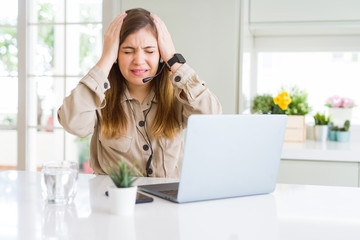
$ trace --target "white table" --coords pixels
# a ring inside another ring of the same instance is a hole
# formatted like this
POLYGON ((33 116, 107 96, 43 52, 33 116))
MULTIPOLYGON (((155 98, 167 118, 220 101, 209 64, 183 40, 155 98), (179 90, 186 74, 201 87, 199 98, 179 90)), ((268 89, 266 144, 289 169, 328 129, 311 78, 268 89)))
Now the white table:
MULTIPOLYGON (((61 207, 47 204, 41 198, 40 173, 29 172, 5 171, 0 173, 0 239, 69 239, 84 240, 123 239, 169 240, 184 239, 224 239, 228 240, 245 239, 286 239, 324 239, 328 240, 337 239, 360 239, 360 188, 310 186, 302 185, 278 185, 275 192, 271 194, 183 204, 174 203, 154 197, 153 203, 136 204, 134 217, 121 217, 108 214, 107 199, 104 194, 105 189, 111 184, 110 179, 106 176, 80 175, 78 193, 73 204, 67 207, 61 207)), ((172 180, 141 178, 139 184, 160 182, 172 180)))

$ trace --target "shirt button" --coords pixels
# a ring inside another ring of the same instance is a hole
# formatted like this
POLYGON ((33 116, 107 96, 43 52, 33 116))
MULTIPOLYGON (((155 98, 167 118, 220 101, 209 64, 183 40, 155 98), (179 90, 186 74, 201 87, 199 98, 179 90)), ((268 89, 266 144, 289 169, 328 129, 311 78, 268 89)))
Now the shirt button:
POLYGON ((140 127, 141 127, 145 126, 145 122, 143 121, 139 121, 139 123, 138 123, 140 127))
POLYGON ((104 85, 104 89, 107 89, 109 86, 107 82, 105 82, 104 85))
POLYGON ((174 82, 180 82, 181 81, 181 77, 180 76, 176 76, 174 80, 176 81, 174 82))
POLYGON ((145 144, 144 146, 143 144, 143 150, 147 151, 149 148, 149 146, 145 144))

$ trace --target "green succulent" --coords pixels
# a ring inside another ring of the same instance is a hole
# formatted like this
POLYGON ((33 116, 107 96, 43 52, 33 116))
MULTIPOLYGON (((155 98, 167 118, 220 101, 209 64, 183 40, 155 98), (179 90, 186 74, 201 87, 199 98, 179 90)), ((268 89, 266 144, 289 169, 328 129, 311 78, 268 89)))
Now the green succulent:
POLYGON ((340 130, 338 131, 349 131, 350 125, 350 121, 348 120, 346 120, 343 127, 338 129, 340 130))
POLYGON ((133 166, 128 170, 125 162, 122 158, 122 160, 118 162, 118 168, 111 165, 111 168, 107 171, 109 176, 117 187, 120 188, 127 188, 132 187, 132 185, 137 179, 137 178, 133 171, 134 171, 134 166, 133 166))
POLYGON ((350 127, 350 122, 351 121, 347 120, 344 122, 344 126, 343 127, 339 127, 333 124, 333 122, 330 123, 330 130, 333 131, 349 131, 350 127))
POLYGON ((330 117, 327 117, 326 119, 325 114, 321 115, 322 114, 318 113, 317 114, 312 117, 314 117, 315 125, 329 125, 330 121, 330 117))

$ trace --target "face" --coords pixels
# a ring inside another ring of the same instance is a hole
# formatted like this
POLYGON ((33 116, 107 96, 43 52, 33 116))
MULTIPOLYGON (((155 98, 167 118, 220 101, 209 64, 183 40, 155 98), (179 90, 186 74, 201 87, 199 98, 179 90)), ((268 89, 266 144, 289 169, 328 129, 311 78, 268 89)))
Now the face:
POLYGON ((120 46, 118 55, 119 63, 119 67, 122 74, 127 81, 127 83, 133 86, 140 86, 146 84, 142 82, 143 78, 154 76, 157 71, 160 57, 158 48, 157 39, 149 29, 144 28, 134 33, 129 35, 120 46))

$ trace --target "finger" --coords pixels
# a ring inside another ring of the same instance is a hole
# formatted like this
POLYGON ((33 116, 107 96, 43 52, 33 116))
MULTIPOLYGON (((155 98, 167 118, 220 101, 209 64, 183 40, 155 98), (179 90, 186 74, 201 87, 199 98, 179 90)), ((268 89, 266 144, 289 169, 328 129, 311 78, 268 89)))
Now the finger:
POLYGON ((126 16, 126 13, 122 13, 118 15, 110 24, 106 32, 111 35, 112 34, 118 30, 120 24, 120 28, 121 27, 123 20, 126 16))
POLYGON ((151 16, 157 28, 160 28, 161 23, 161 19, 156 15, 155 14, 151 14, 151 16))
POLYGON ((151 16, 157 29, 158 33, 158 41, 160 53, 163 60, 166 61, 172 57, 176 51, 173 43, 172 40, 170 33, 169 33, 165 24, 157 15, 153 14, 151 14, 151 16))
POLYGON ((126 13, 123 13, 118 16, 119 18, 117 19, 114 31, 119 34, 124 20, 127 15, 126 13))
POLYGON ((150 13, 151 18, 154 20, 158 20, 160 18, 158 16, 152 13, 150 13))
POLYGON ((113 22, 109 25, 111 26, 111 31, 118 32, 119 32, 122 25, 124 18, 128 15, 124 12, 120 14, 112 21, 113 22))
POLYGON ((152 13, 153 20, 156 26, 159 33, 159 35, 163 35, 165 36, 169 35, 169 33, 167 29, 166 25, 157 15, 153 14, 152 13))
POLYGON ((156 15, 155 14, 151 14, 151 18, 152 17, 155 24, 159 32, 166 34, 169 34, 168 30, 165 23, 156 15))
POLYGON ((118 22, 123 20, 127 15, 127 13, 125 12, 123 12, 119 14, 113 21, 114 22, 118 22))
POLYGON ((157 15, 153 14, 151 14, 151 16, 154 22, 157 26, 160 26, 162 21, 157 15))

